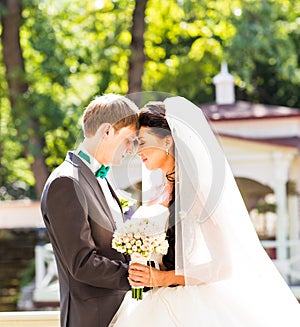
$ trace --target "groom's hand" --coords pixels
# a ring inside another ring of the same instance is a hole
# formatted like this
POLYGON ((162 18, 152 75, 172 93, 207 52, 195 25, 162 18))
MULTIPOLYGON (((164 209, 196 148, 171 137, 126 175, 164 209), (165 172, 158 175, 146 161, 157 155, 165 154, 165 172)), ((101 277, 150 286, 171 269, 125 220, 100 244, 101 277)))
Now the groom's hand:
POLYGON ((163 286, 162 284, 163 276, 161 271, 154 268, 136 263, 132 263, 130 266, 128 271, 129 275, 128 279, 130 284, 134 287, 143 287, 141 286, 152 287, 163 286))

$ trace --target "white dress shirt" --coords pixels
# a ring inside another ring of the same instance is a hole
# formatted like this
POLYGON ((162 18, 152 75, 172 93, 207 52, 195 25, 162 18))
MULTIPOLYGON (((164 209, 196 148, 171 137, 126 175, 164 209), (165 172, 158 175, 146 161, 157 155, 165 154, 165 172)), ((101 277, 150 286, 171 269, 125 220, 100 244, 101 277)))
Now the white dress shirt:
MULTIPOLYGON (((112 214, 112 216, 117 226, 119 226, 119 224, 123 223, 123 217, 119 206, 116 200, 113 196, 109 188, 106 178, 102 178, 98 177, 97 179, 102 189, 107 202, 112 214)), ((81 151, 88 155, 90 159, 90 163, 83 159, 84 164, 86 164, 94 174, 101 166, 101 164, 92 156, 89 153, 84 147, 81 143, 75 152, 76 156, 81 151)), ((82 159, 80 156, 79 157, 82 159)))

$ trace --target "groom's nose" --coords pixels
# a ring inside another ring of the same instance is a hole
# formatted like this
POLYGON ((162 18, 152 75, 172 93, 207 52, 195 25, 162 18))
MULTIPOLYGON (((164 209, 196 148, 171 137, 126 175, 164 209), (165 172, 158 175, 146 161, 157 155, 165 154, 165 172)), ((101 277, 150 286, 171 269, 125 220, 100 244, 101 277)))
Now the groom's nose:
POLYGON ((130 141, 128 145, 127 146, 127 151, 125 151, 129 154, 131 154, 135 153, 135 146, 134 141, 130 141))

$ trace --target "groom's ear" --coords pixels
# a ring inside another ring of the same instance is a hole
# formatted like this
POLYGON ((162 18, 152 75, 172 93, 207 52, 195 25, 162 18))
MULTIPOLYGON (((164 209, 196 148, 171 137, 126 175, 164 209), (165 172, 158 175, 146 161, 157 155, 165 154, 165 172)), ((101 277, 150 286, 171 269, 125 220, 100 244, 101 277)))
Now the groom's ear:
POLYGON ((109 135, 109 134, 113 128, 111 124, 109 123, 104 123, 100 125, 96 133, 97 137, 102 138, 104 138, 109 135))

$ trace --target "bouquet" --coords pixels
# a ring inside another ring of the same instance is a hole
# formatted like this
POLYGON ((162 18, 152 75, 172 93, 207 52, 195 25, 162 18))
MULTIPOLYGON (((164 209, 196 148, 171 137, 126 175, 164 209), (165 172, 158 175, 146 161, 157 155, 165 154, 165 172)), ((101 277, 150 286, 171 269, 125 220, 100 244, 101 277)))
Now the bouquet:
MULTIPOLYGON (((166 233, 158 230, 158 225, 148 219, 131 219, 122 224, 114 233, 112 243, 112 248, 120 252, 131 256, 131 262, 135 262, 146 265, 150 258, 152 253, 159 254, 166 254, 169 246, 168 242, 166 239, 166 233)), ((132 288, 132 298, 139 300, 143 299, 143 287, 139 288, 132 288)))

